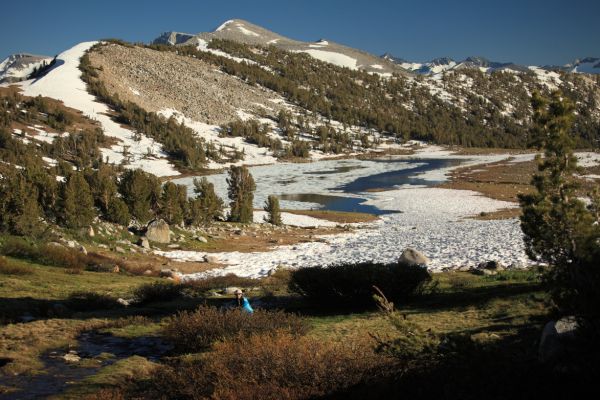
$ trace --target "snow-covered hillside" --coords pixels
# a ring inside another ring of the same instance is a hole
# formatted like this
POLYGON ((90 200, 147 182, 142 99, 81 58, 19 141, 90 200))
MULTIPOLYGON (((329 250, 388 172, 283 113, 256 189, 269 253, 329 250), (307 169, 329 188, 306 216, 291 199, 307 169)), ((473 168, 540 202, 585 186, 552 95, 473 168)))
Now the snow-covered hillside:
POLYGON ((135 168, 139 167, 159 176, 171 176, 179 174, 173 167, 162 152, 160 145, 142 134, 139 141, 134 140, 134 133, 115 122, 109 116, 109 108, 104 104, 99 102, 87 91, 86 84, 81 79, 81 73, 79 69, 80 59, 87 50, 97 42, 83 42, 57 56, 57 66, 40 79, 20 82, 24 95, 31 96, 45 96, 60 100, 67 106, 81 111, 88 117, 100 122, 106 135, 117 138, 119 143, 108 149, 102 149, 103 157, 114 163, 121 163, 126 155, 130 161, 125 163, 128 167, 135 168), (154 154, 149 157, 148 152, 154 154))

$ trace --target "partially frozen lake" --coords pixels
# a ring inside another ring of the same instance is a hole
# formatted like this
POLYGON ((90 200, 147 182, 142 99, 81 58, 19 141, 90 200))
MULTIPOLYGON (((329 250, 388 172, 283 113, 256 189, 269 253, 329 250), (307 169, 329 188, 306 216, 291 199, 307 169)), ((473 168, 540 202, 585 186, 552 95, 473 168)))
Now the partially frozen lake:
MULTIPOLYGON (((376 207, 364 204, 370 197, 364 195, 370 190, 387 190, 406 185, 420 185, 431 186, 444 180, 437 174, 428 175, 426 174, 459 165, 462 159, 432 159, 388 157, 374 160, 326 160, 309 163, 287 163, 265 166, 249 167, 257 187, 254 199, 254 208, 262 208, 268 195, 277 195, 280 199, 282 208, 297 209, 307 209, 316 208, 337 211, 366 212, 378 215, 388 213, 376 207)), ((227 173, 206 176, 215 186, 216 193, 227 202, 227 173)), ((188 185, 189 195, 193 195, 193 177, 175 179, 175 183, 188 185)))
MULTIPOLYGON (((294 268, 362 261, 395 262, 405 247, 413 247, 426 254, 431 259, 430 270, 475 265, 483 261, 496 260, 505 264, 522 266, 527 264, 519 222, 515 219, 484 221, 467 218, 482 212, 490 212, 517 204, 487 198, 475 192, 427 187, 445 179, 445 174, 461 160, 465 165, 497 161, 508 156, 451 157, 396 157, 379 160, 332 160, 301 164, 281 164, 249 168, 257 184, 254 203, 256 208, 261 208, 269 194, 283 195, 282 207, 299 209, 320 208, 324 206, 317 196, 348 198, 358 200, 360 206, 395 212, 382 215, 378 221, 358 227, 354 232, 324 237, 324 242, 301 243, 291 246, 276 246, 269 252, 244 253, 232 252, 214 253, 227 267, 202 273, 187 275, 185 279, 196 279, 212 275, 234 273, 240 276, 261 277, 279 266, 294 268), (389 190, 366 192, 362 190, 384 188, 389 190)), ((206 253, 185 251, 173 251, 164 253, 167 257, 183 261, 201 260, 206 253)), ((226 173, 207 177, 215 186, 217 193, 225 199, 227 191, 226 173)), ((191 185, 192 178, 182 178, 175 182, 191 185)))

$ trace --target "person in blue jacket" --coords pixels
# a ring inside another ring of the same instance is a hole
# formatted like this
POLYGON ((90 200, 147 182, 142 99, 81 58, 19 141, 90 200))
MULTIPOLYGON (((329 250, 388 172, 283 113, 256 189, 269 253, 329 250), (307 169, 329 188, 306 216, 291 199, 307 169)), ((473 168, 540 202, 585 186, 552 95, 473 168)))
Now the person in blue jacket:
POLYGON ((253 311, 253 310, 247 298, 243 296, 243 294, 242 290, 238 289, 234 291, 234 293, 236 297, 238 307, 239 307, 246 312, 252 315, 253 311))

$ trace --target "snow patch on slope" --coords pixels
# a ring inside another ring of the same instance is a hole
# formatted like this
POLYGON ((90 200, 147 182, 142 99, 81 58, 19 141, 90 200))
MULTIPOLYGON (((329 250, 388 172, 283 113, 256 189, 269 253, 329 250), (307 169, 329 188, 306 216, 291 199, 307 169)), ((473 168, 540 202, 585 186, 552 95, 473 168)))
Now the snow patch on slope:
POLYGON ((134 133, 115 122, 107 115, 110 110, 105 104, 97 102, 95 97, 87 92, 86 84, 81 79, 81 73, 79 67, 80 58, 97 42, 83 42, 57 56, 58 66, 53 69, 46 75, 40 79, 27 81, 21 83, 24 95, 33 97, 40 95, 60 100, 68 107, 80 110, 88 117, 99 121, 106 135, 118 138, 120 142, 109 149, 101 148, 104 159, 108 157, 111 163, 121 163, 125 157, 126 149, 128 154, 127 168, 141 168, 158 176, 173 176, 179 174, 169 162, 164 153, 160 144, 142 134, 139 141, 134 140, 134 133))
POLYGON ((313 57, 319 60, 333 64, 342 67, 346 67, 354 70, 358 69, 357 63, 356 59, 340 53, 322 50, 309 49, 305 50, 294 50, 294 52, 302 52, 307 53, 313 57))

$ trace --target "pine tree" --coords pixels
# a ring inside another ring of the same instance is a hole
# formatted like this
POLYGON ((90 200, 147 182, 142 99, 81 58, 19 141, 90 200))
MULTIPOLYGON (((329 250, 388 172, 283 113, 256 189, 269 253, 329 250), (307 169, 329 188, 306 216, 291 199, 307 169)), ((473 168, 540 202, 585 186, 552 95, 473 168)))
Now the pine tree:
POLYGON ((0 179, 0 226, 3 230, 17 235, 32 236, 37 236, 43 231, 43 225, 40 220, 41 216, 41 210, 37 201, 38 197, 38 193, 36 187, 27 180, 21 171, 7 170, 2 172, 0 179))
POLYGON ((550 285, 552 297, 556 305, 564 312, 597 316, 600 311, 600 262, 600 254, 598 216, 593 209, 598 201, 597 196, 591 196, 592 200, 591 207, 587 208, 583 202, 577 198, 577 184, 573 175, 578 171, 576 158, 573 153, 574 142, 570 135, 573 116, 573 106, 558 93, 554 92, 549 102, 535 93, 532 99, 532 104, 534 111, 534 137, 538 146, 544 150, 544 158, 537 156, 538 166, 538 173, 534 175, 532 183, 537 191, 529 195, 520 196, 520 203, 523 211, 521 222, 527 252, 530 258, 549 264, 545 277, 550 285))
POLYGON ((274 195, 269 195, 265 204, 264 209, 268 214, 264 218, 265 222, 267 222, 277 226, 282 226, 282 221, 278 197, 274 195))
POLYGON ((106 164, 101 164, 98 169, 88 176, 88 181, 92 190, 96 205, 101 209, 104 214, 108 213, 109 206, 112 200, 117 194, 116 172, 113 166, 106 164))
POLYGON ((128 226, 131 218, 127 204, 119 197, 114 197, 110 200, 109 204, 106 217, 110 221, 124 226, 128 226))
POLYGON ((147 173, 140 169, 128 170, 123 173, 119 186, 119 191, 122 196, 123 201, 127 204, 130 214, 141 223, 146 223, 158 212, 161 189, 160 182, 156 176, 147 173))
POLYGON ((187 206, 187 188, 183 185, 177 185, 172 182, 168 182, 163 185, 160 201, 160 215, 164 220, 170 224, 175 225, 182 224, 187 206))
POLYGON ((190 199, 189 204, 189 210, 187 219, 188 225, 207 225, 218 218, 222 217, 223 211, 223 200, 217 196, 214 189, 214 185, 208 181, 204 176, 202 179, 193 179, 194 187, 194 191, 197 196, 195 199, 190 199))
POLYGON ((228 196, 230 200, 230 211, 229 220, 233 222, 249 223, 253 221, 253 204, 254 192, 256 186, 252 176, 246 166, 235 166, 231 165, 229 172, 229 177, 227 178, 228 188, 228 196))
POLYGON ((89 225, 92 221, 96 214, 93 198, 90 188, 82 173, 76 172, 71 175, 66 183, 63 187, 61 199, 62 206, 61 213, 61 220, 68 228, 80 228, 89 225))

